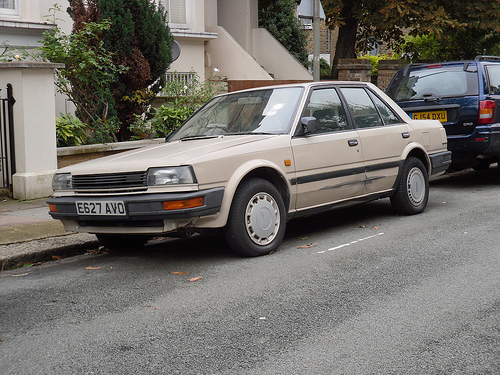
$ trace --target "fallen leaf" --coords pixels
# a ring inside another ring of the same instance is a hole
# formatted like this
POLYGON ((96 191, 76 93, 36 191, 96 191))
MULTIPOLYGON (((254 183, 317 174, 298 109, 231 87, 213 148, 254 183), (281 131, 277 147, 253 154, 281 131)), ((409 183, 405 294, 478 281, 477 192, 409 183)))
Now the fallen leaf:
POLYGON ((361 225, 357 228, 366 228, 366 225, 361 225))
POLYGON ((190 273, 190 272, 174 271, 169 272, 172 274, 182 275, 186 275, 190 273))
POLYGON ((53 255, 52 258, 54 260, 61 260, 62 258, 63 257, 53 255))
POLYGON ((373 226, 372 229, 377 230, 380 228, 376 226, 373 226))
POLYGON ((142 306, 144 308, 148 308, 153 306, 150 305, 146 305, 142 306))
POLYGON ((186 280, 192 282, 197 281, 203 278, 204 277, 196 277, 192 278, 186 280))
POLYGON ((19 274, 11 275, 14 277, 26 276, 30 274, 28 273, 22 273, 24 274, 19 274))
POLYGON ((297 248, 301 249, 306 248, 310 248, 316 246, 317 242, 312 244, 300 246, 297 248))
POLYGON ((97 270, 101 269, 101 267, 86 267, 86 270, 97 270))
POLYGON ((159 309, 159 307, 155 307, 154 310, 159 309))

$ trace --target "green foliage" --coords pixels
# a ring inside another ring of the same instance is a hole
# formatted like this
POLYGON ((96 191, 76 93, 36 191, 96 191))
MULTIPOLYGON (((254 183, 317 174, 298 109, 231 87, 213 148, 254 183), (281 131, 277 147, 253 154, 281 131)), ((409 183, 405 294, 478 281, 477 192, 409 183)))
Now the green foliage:
POLYGON ((265 28, 301 63, 305 66, 308 64, 307 59, 308 55, 306 47, 307 41, 306 36, 295 14, 296 0, 277 0, 273 1, 267 0, 261 0, 259 3, 259 27, 265 28))
POLYGON ((331 73, 331 68, 327 61, 326 60, 321 58, 320 61, 320 76, 321 78, 325 77, 329 77, 331 73))
MULTIPOLYGON (((196 109, 213 97, 226 91, 225 86, 223 82, 210 79, 203 81, 201 81, 199 76, 192 71, 190 71, 192 79, 188 81, 174 79, 167 83, 163 90, 160 92, 161 96, 168 98, 172 101, 175 101, 175 105, 184 106, 189 108, 196 109)), ((172 73, 175 77, 176 72, 172 73)))
POLYGON ((364 59, 365 59, 369 60, 372 66, 371 72, 371 76, 374 77, 378 77, 378 64, 380 60, 400 59, 399 58, 401 57, 397 54, 393 54, 391 55, 385 54, 380 54, 376 55, 364 55, 359 58, 364 59))
POLYGON ((486 38, 475 39, 470 35, 464 39, 465 35, 453 34, 442 35, 430 34, 410 36, 405 37, 404 41, 396 48, 403 58, 412 62, 423 61, 445 61, 465 59, 471 59, 478 55, 484 54, 489 55, 498 55, 500 44, 500 34, 494 35, 490 35, 486 38))
MULTIPOLYGON (((67 96, 76 105, 76 114, 90 129, 94 129, 94 133, 100 131, 102 123, 118 121, 113 106, 114 102, 111 93, 110 86, 117 78, 121 74, 126 71, 126 67, 113 63, 113 54, 106 50, 100 38, 103 32, 109 28, 109 21, 103 21, 99 23, 92 22, 84 24, 80 30, 68 35, 64 34, 58 27, 45 31, 43 44, 40 50, 40 59, 65 65, 56 70, 56 84, 58 91, 67 96)), ((100 135, 91 139, 102 139, 100 135)), ((106 135, 104 139, 110 139, 106 135)))
POLYGON ((323 0, 322 2, 330 28, 340 27, 337 47, 335 61, 338 53, 340 58, 351 58, 355 56, 356 51, 367 51, 372 41, 384 41, 390 48, 403 44, 401 52, 415 59, 419 55, 441 60, 472 58, 477 54, 496 52, 500 41, 500 24, 497 19, 500 12, 500 0, 483 1, 457 0, 370 0, 323 0), (404 37, 407 32, 412 36, 420 39, 405 41, 404 37), (346 42, 340 35, 357 35, 346 42), (352 30, 353 34, 341 32, 346 28, 352 30), (419 51, 422 46, 425 51, 419 51))
POLYGON ((116 134, 120 131, 120 124, 116 117, 113 118, 105 118, 101 120, 94 123, 92 128, 89 133, 88 139, 88 143, 94 144, 97 143, 102 143, 117 142, 116 134))
POLYGON ((171 62, 171 45, 173 40, 167 22, 165 10, 150 0, 95 0, 91 2, 83 0, 70 0, 70 14, 75 22, 74 28, 79 29, 81 24, 88 22, 98 22, 102 20, 109 20, 109 27, 102 35, 102 41, 106 49, 113 54, 113 60, 116 65, 124 66, 129 69, 119 74, 109 86, 109 91, 113 98, 112 109, 120 121, 120 130, 117 135, 118 139, 122 141, 130 139, 131 133, 129 127, 135 120, 136 116, 143 112, 165 83, 165 74, 171 62))
POLYGON ((194 111, 194 109, 186 106, 170 105, 163 105, 153 110, 153 117, 151 121, 151 128, 158 137, 164 137, 181 125, 194 111))
POLYGON ((161 95, 166 98, 169 102, 157 108, 151 107, 148 113, 144 116, 136 116, 136 120, 131 128, 134 134, 133 138, 148 137, 163 137, 178 127, 197 109, 214 96, 226 92, 224 82, 209 80, 201 81, 197 75, 191 72, 193 78, 188 82, 181 80, 175 79, 169 82, 162 91, 161 95))
POLYGON ((57 145, 58 147, 73 146, 80 146, 86 143, 86 136, 85 131, 87 127, 82 121, 75 117, 70 114, 61 114, 61 118, 56 118, 56 125, 57 145))

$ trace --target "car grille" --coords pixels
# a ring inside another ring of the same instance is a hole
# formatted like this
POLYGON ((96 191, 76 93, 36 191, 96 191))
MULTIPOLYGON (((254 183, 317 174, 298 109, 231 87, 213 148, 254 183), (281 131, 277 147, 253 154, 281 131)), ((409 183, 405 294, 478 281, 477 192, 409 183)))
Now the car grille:
POLYGON ((81 175, 73 175, 73 188, 76 190, 103 190, 120 189, 143 188, 147 188, 147 172, 142 172, 121 173, 105 174, 81 175))

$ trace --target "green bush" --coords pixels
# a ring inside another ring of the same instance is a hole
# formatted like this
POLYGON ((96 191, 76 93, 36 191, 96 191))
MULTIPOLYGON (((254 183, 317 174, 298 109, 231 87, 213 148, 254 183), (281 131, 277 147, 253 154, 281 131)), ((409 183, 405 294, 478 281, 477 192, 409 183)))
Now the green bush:
POLYGON ((183 106, 167 105, 163 105, 154 110, 154 115, 151 121, 151 128, 159 137, 163 137, 180 126, 194 111, 194 109, 189 107, 183 106))
POLYGON ((364 55, 359 58, 364 59, 365 59, 369 60, 372 66, 371 72, 371 76, 374 77, 378 77, 378 64, 380 60, 400 59, 400 56, 396 54, 391 55, 385 54, 380 54, 378 55, 364 55))
POLYGON ((75 117, 70 114, 61 114, 61 118, 56 118, 56 127, 57 145, 58 147, 73 146, 80 146, 86 143, 86 135, 85 131, 87 127, 82 121, 75 117))

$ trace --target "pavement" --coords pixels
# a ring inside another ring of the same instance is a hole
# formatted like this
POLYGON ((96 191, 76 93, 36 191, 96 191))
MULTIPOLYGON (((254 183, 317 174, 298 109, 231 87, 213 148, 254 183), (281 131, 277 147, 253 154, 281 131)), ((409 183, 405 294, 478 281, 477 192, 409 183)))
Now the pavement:
POLYGON ((84 233, 66 232, 59 220, 52 219, 48 212, 47 198, 23 201, 19 201, 7 196, 0 196, 0 271, 33 263, 42 262, 82 253, 99 248, 99 243, 94 235, 84 233))

